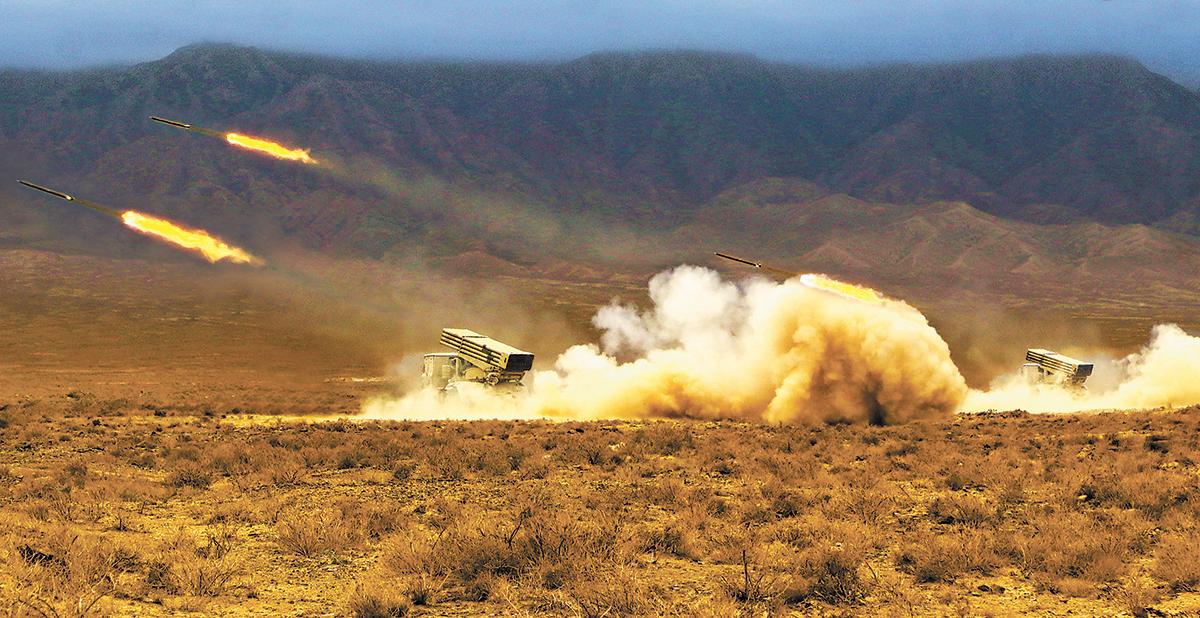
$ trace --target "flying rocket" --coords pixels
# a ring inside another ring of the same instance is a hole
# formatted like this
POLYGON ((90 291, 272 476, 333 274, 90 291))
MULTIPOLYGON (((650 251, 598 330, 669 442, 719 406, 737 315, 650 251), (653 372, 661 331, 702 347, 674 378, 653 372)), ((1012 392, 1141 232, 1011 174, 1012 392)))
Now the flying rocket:
POLYGON ((219 138, 224 138, 226 135, 218 131, 196 126, 190 124, 167 119, 155 116, 150 116, 149 119, 153 121, 177 128, 203 134, 207 136, 219 138))
POLYGON ((58 191, 30 182, 23 180, 18 180, 19 183, 30 188, 37 190, 93 210, 113 217, 119 219, 122 217, 122 213, 116 210, 58 191))
POLYGON ((234 146, 245 149, 255 151, 279 159, 295 161, 313 165, 318 163, 312 156, 309 149, 291 148, 267 139, 231 132, 221 132, 197 126, 187 123, 171 120, 156 116, 149 116, 150 120, 173 127, 221 139, 234 146))
POLYGON ((197 252, 211 264, 222 260, 253 265, 263 265, 264 261, 240 248, 228 244, 203 230, 184 227, 171 221, 133 210, 119 211, 56 190, 23 180, 18 180, 22 185, 70 202, 113 217, 121 221, 125 226, 145 235, 153 237, 181 248, 197 252))
POLYGON ((715 256, 719 257, 753 267, 772 272, 785 277, 792 277, 797 275, 798 273, 781 269, 767 265, 763 263, 749 260, 720 252, 715 252, 715 256))

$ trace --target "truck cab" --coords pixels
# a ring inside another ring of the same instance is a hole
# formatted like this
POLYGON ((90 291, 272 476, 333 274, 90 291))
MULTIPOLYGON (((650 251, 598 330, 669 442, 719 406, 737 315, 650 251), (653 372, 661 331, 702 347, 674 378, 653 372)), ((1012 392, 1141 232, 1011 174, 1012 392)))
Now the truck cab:
POLYGON ((486 373, 458 354, 452 353, 432 353, 424 355, 423 360, 422 382, 423 386, 444 390, 452 383, 462 381, 482 382, 486 380, 486 373))

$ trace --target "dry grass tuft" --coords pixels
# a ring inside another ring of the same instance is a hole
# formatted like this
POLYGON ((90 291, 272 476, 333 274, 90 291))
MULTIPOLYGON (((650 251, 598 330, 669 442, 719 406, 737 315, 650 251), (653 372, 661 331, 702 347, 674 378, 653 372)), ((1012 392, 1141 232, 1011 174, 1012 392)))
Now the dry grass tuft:
POLYGON ((347 613, 354 618, 403 618, 409 615, 413 602, 407 597, 395 591, 394 586, 377 582, 369 584, 359 583, 347 601, 347 613))
POLYGON ((833 605, 846 605, 858 603, 868 592, 869 587, 863 577, 866 561, 866 554, 862 548, 852 544, 844 546, 825 545, 808 549, 799 555, 792 569, 792 581, 786 593, 786 599, 790 604, 812 599, 833 605))
POLYGON ((1183 532, 1167 533, 1160 538, 1155 552, 1156 558, 1153 570, 1154 576, 1165 582, 1176 592, 1187 591, 1196 591, 1200 583, 1200 533, 1195 530, 1183 532))

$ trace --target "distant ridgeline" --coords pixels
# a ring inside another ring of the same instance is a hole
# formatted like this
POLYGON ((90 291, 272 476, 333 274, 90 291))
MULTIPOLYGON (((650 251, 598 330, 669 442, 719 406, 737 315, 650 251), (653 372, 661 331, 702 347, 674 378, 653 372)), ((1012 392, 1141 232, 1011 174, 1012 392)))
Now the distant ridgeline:
MULTIPOLYGON (((788 179, 779 195, 759 195, 761 209, 839 193, 873 203, 915 204, 954 199, 991 215, 1034 222, 1140 223, 1200 235, 1200 95, 1130 60, 1107 56, 1035 56, 955 64, 831 70, 770 63, 746 56, 694 52, 604 53, 562 63, 391 63, 341 60, 218 45, 186 47, 161 60, 129 67, 64 73, 0 71, 0 164, 8 176, 48 180, 120 208, 134 207, 200 222, 239 241, 284 237, 318 249, 378 255, 415 241, 449 254, 475 250, 519 259, 565 234, 589 235, 615 222, 637 229, 661 231, 689 224, 723 194, 770 179, 788 179), (328 169, 301 169, 239 153, 147 122, 151 113, 228 131, 245 131, 311 148, 328 169)), ((57 246, 59 229, 85 230, 99 223, 54 209, 26 212, 31 199, 0 182, 0 213, 8 224, 3 243, 57 246)))

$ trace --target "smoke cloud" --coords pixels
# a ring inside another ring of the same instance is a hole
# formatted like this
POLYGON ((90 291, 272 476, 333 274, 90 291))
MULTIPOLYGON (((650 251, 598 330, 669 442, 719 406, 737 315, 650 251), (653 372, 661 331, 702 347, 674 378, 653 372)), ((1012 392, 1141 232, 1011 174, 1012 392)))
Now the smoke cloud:
POLYGON ((482 389, 470 389, 458 396, 441 399, 431 391, 417 391, 403 397, 374 399, 365 405, 364 414, 377 418, 552 418, 577 419, 681 417, 761 421, 778 423, 843 422, 899 423, 924 418, 945 418, 958 409, 967 393, 965 382, 950 359, 948 347, 919 311, 900 301, 885 299, 867 301, 816 288, 798 278, 781 283, 755 279, 741 284, 724 281, 712 270, 683 265, 653 277, 649 286, 651 305, 646 311, 614 302, 597 313, 593 323, 602 332, 599 343, 573 346, 556 359, 553 370, 537 372, 530 377, 530 393, 518 398, 493 395, 482 389))
POLYGON ((1155 326, 1149 341, 1143 349, 1122 359, 1097 363, 1094 376, 1089 381, 1089 390, 1076 392, 1048 385, 1031 384, 1015 373, 997 380, 987 391, 971 390, 963 406, 963 411, 1004 410, 1021 409, 1032 412, 1064 412, 1111 409, 1139 409, 1190 405, 1200 402, 1200 337, 1190 336, 1174 323, 1155 326))

